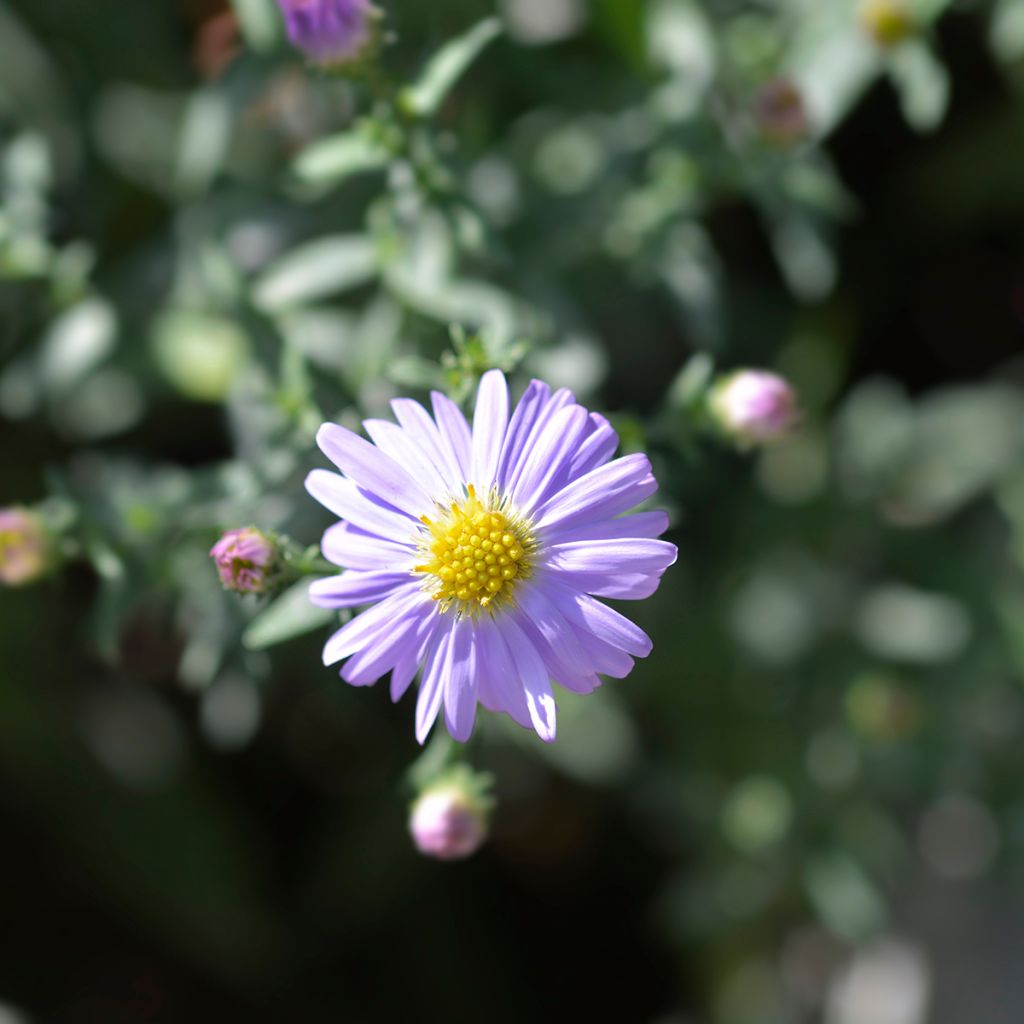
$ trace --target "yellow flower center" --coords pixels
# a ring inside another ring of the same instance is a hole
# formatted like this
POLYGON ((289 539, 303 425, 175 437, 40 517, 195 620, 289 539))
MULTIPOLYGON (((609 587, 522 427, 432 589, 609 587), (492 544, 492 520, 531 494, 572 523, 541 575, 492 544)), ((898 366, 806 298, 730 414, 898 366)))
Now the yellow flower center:
POLYGON ((471 483, 463 501, 455 501, 435 518, 421 517, 427 531, 420 544, 426 559, 414 571, 431 576, 432 595, 444 612, 452 608, 472 614, 484 609, 492 610, 509 597, 518 581, 528 577, 530 570, 530 553, 535 545, 526 522, 512 513, 496 494, 482 502, 471 483))

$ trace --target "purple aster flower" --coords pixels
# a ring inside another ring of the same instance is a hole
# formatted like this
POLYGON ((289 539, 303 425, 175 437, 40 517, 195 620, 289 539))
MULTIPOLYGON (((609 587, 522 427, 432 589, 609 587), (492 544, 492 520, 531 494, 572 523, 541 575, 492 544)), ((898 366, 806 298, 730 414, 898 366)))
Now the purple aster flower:
POLYGON ((270 588, 278 572, 279 564, 277 545, 271 537, 254 527, 228 530, 211 549, 210 556, 214 559, 219 576, 225 589, 241 593, 263 593, 270 588))
POLYGON ((27 509, 15 507, 0 509, 0 585, 19 586, 35 581, 45 574, 50 565, 51 544, 49 535, 39 515, 27 509))
POLYGON ((600 686, 599 674, 622 678, 651 650, 651 641, 637 626, 597 598, 641 599, 652 595, 677 553, 674 545, 656 539, 669 525, 664 511, 624 515, 658 489, 647 457, 638 453, 611 461, 619 439, 607 421, 577 404, 572 393, 533 381, 512 411, 504 375, 494 369, 481 380, 472 427, 455 404, 441 393, 432 393, 433 417, 417 402, 404 398, 391 402, 397 423, 371 419, 363 424, 373 443, 333 423, 321 426, 317 444, 344 475, 315 469, 306 480, 307 491, 344 521, 327 529, 321 545, 325 557, 347 571, 311 585, 313 603, 333 609, 372 605, 341 628, 325 644, 325 665, 348 659, 340 673, 352 685, 371 685, 390 671, 392 700, 398 700, 421 670, 415 734, 422 743, 442 708, 450 735, 464 742, 472 732, 477 704, 505 713, 549 742, 556 736, 553 681, 578 694, 600 686))
POLYGON ((709 408, 716 425, 728 436, 744 447, 769 443, 784 436, 798 420, 800 414, 794 389, 784 378, 770 372, 758 370, 740 370, 728 375, 716 383, 709 396, 709 408))
POLYGON ((286 24, 287 33, 292 44, 316 63, 325 66, 345 64, 357 59, 366 52, 374 37, 374 23, 379 11, 368 0, 277 0, 286 24))

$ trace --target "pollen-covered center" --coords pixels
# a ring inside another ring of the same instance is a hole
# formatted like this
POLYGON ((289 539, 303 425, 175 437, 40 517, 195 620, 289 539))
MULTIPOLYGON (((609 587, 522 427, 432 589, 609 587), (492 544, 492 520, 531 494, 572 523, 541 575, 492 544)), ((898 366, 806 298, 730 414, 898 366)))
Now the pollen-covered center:
POLYGON ((471 613, 483 609, 492 609, 508 597, 518 582, 529 575, 532 540, 526 523, 505 508, 496 496, 482 502, 472 485, 467 485, 467 497, 460 501, 453 501, 450 507, 433 519, 423 516, 422 520, 428 531, 421 545, 426 559, 414 570, 432 577, 432 595, 446 612, 453 605, 471 613))

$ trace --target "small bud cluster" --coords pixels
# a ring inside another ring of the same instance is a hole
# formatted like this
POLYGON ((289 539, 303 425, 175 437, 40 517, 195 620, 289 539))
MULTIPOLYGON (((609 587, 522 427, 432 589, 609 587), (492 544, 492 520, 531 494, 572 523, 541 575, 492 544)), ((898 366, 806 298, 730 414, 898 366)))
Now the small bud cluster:
POLYGON ((790 383, 780 376, 763 370, 746 369, 734 372, 718 380, 712 387, 708 396, 708 410, 716 428, 741 447, 750 447, 770 443, 786 435, 796 423, 800 416, 796 394, 790 383))
POLYGON ((381 13, 367 0, 277 0, 285 21, 287 34, 292 44, 318 66, 329 68, 351 64, 369 55, 377 35, 376 25, 381 13))
POLYGON ((53 539, 41 516, 31 510, 19 507, 0 508, 0 584, 8 586, 19 586, 31 583, 45 575, 52 565, 54 552, 53 539))
POLYGON ((439 860, 464 859, 476 852, 488 837, 488 812, 492 802, 485 793, 490 778, 474 774, 468 767, 458 767, 424 788, 412 806, 409 827, 416 848, 424 855, 439 860))
POLYGON ((795 145, 806 137, 811 128, 803 96, 795 83, 787 77, 778 77, 770 80, 763 85, 757 95, 754 107, 754 116, 758 132, 763 140, 775 146, 786 147, 795 145))
POLYGON ((264 593, 273 587, 281 567, 279 544, 273 537, 254 527, 228 530, 213 547, 210 552, 224 588, 239 593, 264 593))

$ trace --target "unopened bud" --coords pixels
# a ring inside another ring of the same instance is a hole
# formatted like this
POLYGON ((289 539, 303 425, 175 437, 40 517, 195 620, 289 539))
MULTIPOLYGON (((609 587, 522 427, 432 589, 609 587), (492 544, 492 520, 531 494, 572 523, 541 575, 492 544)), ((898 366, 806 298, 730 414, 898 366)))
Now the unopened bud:
POLYGON ((708 400, 709 411, 717 427, 727 436, 743 447, 766 444, 783 437, 800 418, 795 391, 785 378, 769 372, 758 370, 739 370, 721 379, 712 387, 708 400))
POLYGON ((413 804, 409 824, 410 832, 417 848, 423 855, 442 860, 464 859, 477 851, 488 836, 488 811, 491 802, 484 792, 488 781, 486 777, 474 775, 472 771, 464 768, 456 770, 425 789, 413 804))
POLYGON ((368 0, 277 0, 285 21, 287 33, 291 43, 314 63, 327 68, 350 64, 368 56, 377 38, 377 24, 381 12, 368 0))
POLYGON ((18 507, 0 509, 0 584, 11 586, 21 586, 38 580, 48 571, 53 561, 53 539, 40 516, 31 510, 18 507))
POLYGON ((277 542, 274 538, 254 527, 228 530, 210 551, 222 583, 225 589, 241 593, 263 593, 271 589, 280 571, 280 556, 277 542))
POLYGON ((776 146, 791 146, 801 141, 809 132, 809 122, 802 94, 793 81, 784 76, 767 81, 761 88, 756 97, 754 112, 759 133, 764 140, 776 146))

